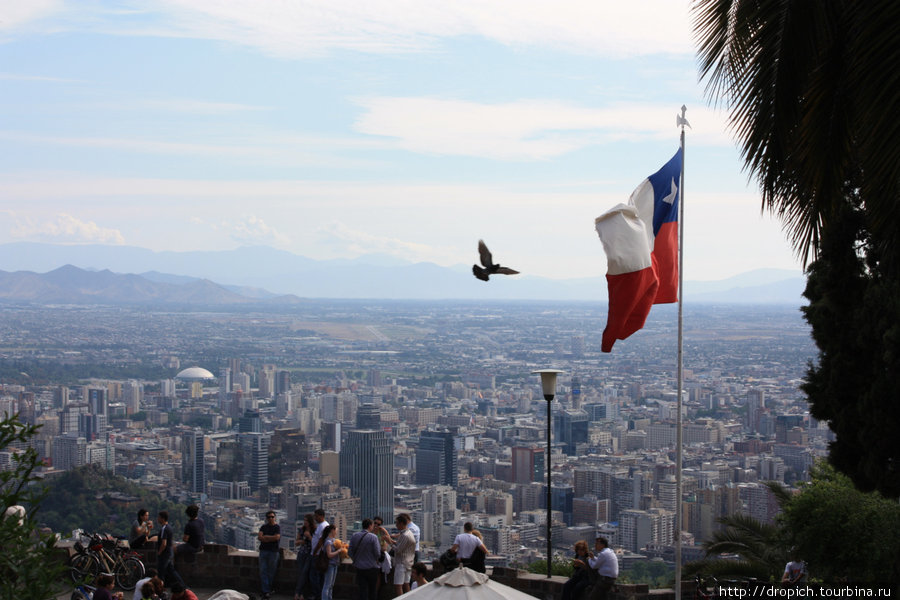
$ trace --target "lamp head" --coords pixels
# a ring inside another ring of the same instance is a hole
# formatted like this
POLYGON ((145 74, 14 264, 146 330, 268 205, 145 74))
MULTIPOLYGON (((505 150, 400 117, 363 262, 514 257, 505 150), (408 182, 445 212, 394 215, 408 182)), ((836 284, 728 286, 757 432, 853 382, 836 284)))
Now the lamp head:
POLYGON ((563 371, 556 369, 540 369, 542 370, 533 371, 532 374, 539 374, 541 378, 542 390, 544 399, 549 402, 553 400, 556 394, 557 375, 563 371))

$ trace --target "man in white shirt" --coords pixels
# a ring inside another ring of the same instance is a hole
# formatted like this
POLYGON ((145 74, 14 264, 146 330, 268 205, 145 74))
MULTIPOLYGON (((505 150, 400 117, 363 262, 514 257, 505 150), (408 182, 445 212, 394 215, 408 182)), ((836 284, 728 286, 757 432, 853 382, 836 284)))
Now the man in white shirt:
POLYGON ((406 513, 401 513, 408 519, 408 523, 407 527, 413 535, 415 542, 415 548, 414 563, 418 563, 420 556, 420 529, 412 520, 410 515, 406 513))
POLYGON ((144 584, 150 581, 153 577, 157 575, 157 570, 153 567, 147 569, 145 573, 145 577, 139 580, 136 584, 134 593, 133 600, 142 600, 142 596, 141 589, 144 584))
POLYGON ((476 548, 481 546, 487 555, 487 550, 479 538, 472 533, 474 527, 471 522, 464 523, 464 532, 456 536, 451 550, 464 565, 469 561, 476 548))
MULTIPOLYGON (((606 600, 609 592, 612 588, 618 575, 618 560, 613 550, 609 547, 608 540, 602 536, 597 536, 595 542, 596 556, 588 560, 589 567, 597 571, 598 579, 594 586, 591 596, 591 600, 606 600)), ((581 563, 577 559, 575 563, 581 563)))

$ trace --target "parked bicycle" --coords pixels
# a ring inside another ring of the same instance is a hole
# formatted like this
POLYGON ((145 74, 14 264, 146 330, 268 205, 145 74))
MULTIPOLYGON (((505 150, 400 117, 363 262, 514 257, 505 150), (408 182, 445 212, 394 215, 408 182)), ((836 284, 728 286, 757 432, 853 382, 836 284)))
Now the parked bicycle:
POLYGON ((699 575, 695 577, 696 584, 695 593, 695 600, 713 600, 718 598, 718 582, 715 577, 711 576, 705 578, 699 575))
POLYGON ((113 573, 117 585, 121 588, 127 590, 133 590, 137 582, 144 577, 145 570, 140 554, 127 548, 123 539, 119 539, 108 535, 92 534, 87 547, 76 540, 75 549, 76 553, 69 559, 70 575, 74 581, 94 581, 101 572, 113 573))

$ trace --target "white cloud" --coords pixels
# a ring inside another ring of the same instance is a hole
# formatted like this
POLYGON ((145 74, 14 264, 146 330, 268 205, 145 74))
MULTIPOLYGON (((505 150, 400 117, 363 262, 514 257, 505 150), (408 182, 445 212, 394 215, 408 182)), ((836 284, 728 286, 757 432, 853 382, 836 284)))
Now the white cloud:
POLYGON ((459 254, 454 248, 429 245, 370 233, 358 229, 354 229, 339 221, 332 221, 317 228, 316 233, 321 243, 332 246, 337 254, 343 256, 356 256, 375 253, 388 254, 412 262, 428 261, 443 264, 452 264, 459 254))
POLYGON ((235 241, 242 244, 267 245, 284 247, 290 245, 291 238, 268 224, 262 219, 254 215, 246 215, 235 221, 222 221, 215 229, 226 232, 229 237, 235 241))
POLYGON ((64 8, 64 2, 60 0, 0 0, 0 34, 4 34, 14 30, 21 29, 30 25, 35 22, 58 13, 64 8))
POLYGON ((92 221, 84 221, 65 213, 60 213, 52 220, 38 221, 25 217, 15 219, 10 235, 14 238, 31 240, 50 241, 57 243, 100 243, 121 245, 126 241, 119 230, 101 227, 92 221))
MULTIPOLYGON (((414 97, 379 97, 359 101, 366 111, 356 122, 356 129, 362 133, 397 138, 401 147, 414 152, 443 155, 463 155, 508 160, 539 160, 561 155, 583 147, 622 140, 658 139, 662 140, 675 138, 675 113, 670 106, 632 104, 600 108, 588 108, 557 101, 525 100, 499 104, 489 104, 458 100, 414 97)), ((691 143, 699 145, 733 145, 724 133, 724 115, 707 108, 701 108, 691 113, 691 143)))
POLYGON ((99 2, 85 2, 65 10, 61 2, 49 0, 4 3, 16 7, 10 25, 17 27, 57 11, 59 18, 48 30, 92 31, 116 34, 211 39, 251 47, 270 55, 289 58, 303 58, 345 49, 370 53, 417 52, 435 50, 443 39, 478 37, 509 46, 541 46, 610 57, 692 52, 687 0, 643 0, 639 2, 621 2, 617 0, 457 0, 450 2, 411 0, 305 0, 266 2, 255 0, 161 0, 137 4, 138 10, 113 10, 99 2))

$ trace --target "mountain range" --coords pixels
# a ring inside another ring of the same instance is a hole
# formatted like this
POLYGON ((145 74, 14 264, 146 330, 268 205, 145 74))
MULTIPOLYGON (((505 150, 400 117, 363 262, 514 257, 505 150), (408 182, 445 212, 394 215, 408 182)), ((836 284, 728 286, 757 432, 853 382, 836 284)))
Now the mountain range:
MULTIPOLYGON (((8 302, 202 305, 289 304, 300 302, 300 298, 456 299, 595 300, 605 302, 607 295, 605 277, 557 280, 533 276, 497 277, 487 283, 475 280, 468 265, 444 267, 431 263, 410 263, 385 255, 368 255, 354 259, 318 260, 263 246, 247 247, 226 251, 157 252, 139 247, 94 245, 59 245, 23 242, 0 245, 0 300, 8 302)), ((800 304, 805 281, 799 270, 759 269, 719 281, 685 281, 685 301, 706 303, 800 304)))

